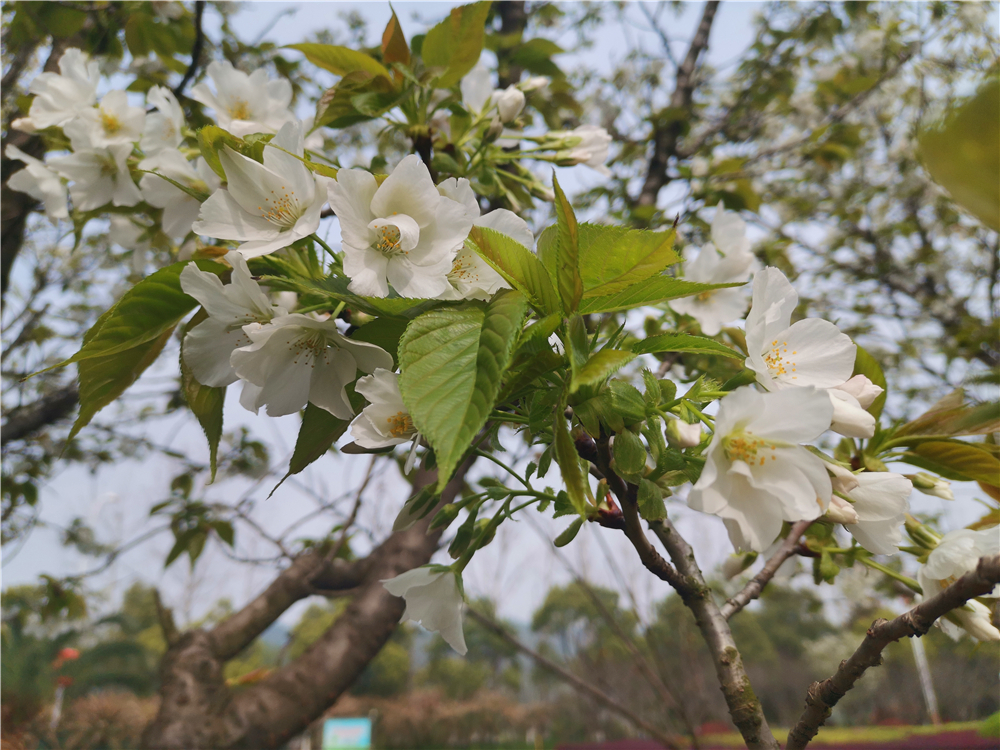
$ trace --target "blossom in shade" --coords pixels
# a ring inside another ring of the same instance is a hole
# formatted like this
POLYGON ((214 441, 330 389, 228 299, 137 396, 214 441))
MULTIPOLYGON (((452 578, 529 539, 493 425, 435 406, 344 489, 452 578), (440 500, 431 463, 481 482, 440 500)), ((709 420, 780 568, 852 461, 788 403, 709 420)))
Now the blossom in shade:
POLYGON ((184 113, 174 94, 165 87, 153 86, 147 94, 147 102, 156 107, 158 111, 147 115, 144 129, 139 145, 145 154, 150 155, 165 149, 177 149, 183 141, 184 113))
POLYGON ((253 323, 263 324, 278 316, 286 315, 286 309, 272 305, 267 296, 253 279, 245 259, 236 251, 227 254, 226 259, 233 268, 230 283, 225 285, 216 274, 200 270, 195 263, 189 263, 180 273, 180 284, 183 291, 198 300, 209 317, 192 328, 185 335, 182 348, 184 361, 198 382, 211 387, 225 387, 238 379, 230 361, 233 350, 253 343, 243 330, 244 326, 253 323))
POLYGON ((151 205, 163 209, 162 226, 167 235, 178 240, 183 239, 191 230, 201 211, 202 203, 159 175, 164 176, 195 191, 206 194, 219 189, 221 183, 219 178, 202 158, 190 163, 178 149, 163 149, 141 162, 140 168, 157 174, 144 174, 139 183, 144 200, 151 205))
POLYGON ((132 151, 132 144, 118 144, 105 147, 97 147, 91 142, 87 127, 76 119, 64 127, 64 132, 70 137, 73 154, 51 158, 47 164, 59 174, 72 182, 69 191, 76 209, 80 211, 90 211, 111 203, 116 206, 133 206, 142 200, 141 192, 134 182, 128 167, 127 160, 132 151))
POLYGON ((358 370, 369 374, 380 368, 392 369, 392 357, 378 346, 350 339, 341 334, 334 319, 322 320, 295 313, 276 317, 264 325, 253 323, 242 327, 252 343, 233 351, 230 361, 237 375, 257 387, 256 391, 245 391, 241 403, 255 412, 266 405, 269 416, 279 416, 299 411, 309 402, 342 419, 351 419, 354 415, 345 387, 355 381, 358 370))
POLYGON ((875 554, 895 554, 902 539, 902 529, 908 508, 908 500, 912 490, 912 484, 905 476, 889 472, 864 472, 854 476, 858 486, 846 494, 851 502, 833 496, 828 514, 832 520, 843 524, 863 548, 875 554))
MULTIPOLYGON (((685 280, 709 284, 737 283, 747 281, 755 258, 750 248, 750 242, 746 235, 746 225, 737 213, 724 210, 720 205, 714 216, 711 231, 712 242, 705 244, 686 264, 684 274, 685 280)), ((674 300, 668 303, 675 312, 692 316, 700 324, 703 334, 711 336, 717 335, 723 326, 742 317, 746 307, 746 294, 741 288, 726 288, 707 291, 695 296, 674 300)))
POLYGON ((425 566, 406 572, 391 579, 382 581, 385 588, 393 595, 403 597, 407 603, 401 621, 411 620, 420 624, 429 631, 437 632, 458 654, 465 655, 467 651, 462 624, 463 597, 460 576, 448 568, 437 566, 425 566))
POLYGON ((103 147, 124 144, 133 144, 141 139, 145 125, 146 114, 143 108, 128 105, 128 94, 120 89, 107 93, 96 108, 88 108, 81 112, 78 121, 85 125, 90 142, 95 147, 103 147))
POLYGON ((472 69, 460 82, 460 91, 462 95, 462 99, 471 112, 480 113, 491 99, 494 90, 492 84, 492 75, 488 67, 481 63, 477 63, 472 69))
POLYGON ((46 214, 51 222, 55 222, 69 217, 67 205, 67 190, 65 182, 58 174, 38 159, 27 154, 12 144, 9 144, 4 152, 7 158, 23 162, 26 166, 11 175, 7 184, 11 189, 25 193, 43 203, 46 214))
POLYGON ((240 137, 252 133, 275 133, 295 119, 289 108, 292 95, 291 84, 285 79, 269 80, 265 71, 259 68, 249 75, 234 68, 231 63, 224 61, 212 61, 206 71, 215 86, 215 93, 204 82, 193 87, 190 97, 214 110, 219 126, 240 137))
POLYGON ((827 429, 832 415, 832 405, 826 395, 811 388, 790 389, 773 393, 760 393, 744 386, 721 400, 715 422, 715 432, 705 454, 706 462, 700 477, 687 496, 690 508, 722 517, 735 548, 763 552, 781 531, 783 521, 791 522, 817 518, 826 511, 831 499, 831 482, 823 461, 798 444, 814 439, 827 429))
POLYGON ((383 448, 409 442, 417 438, 418 432, 400 394, 398 383, 398 375, 390 370, 379 368, 371 374, 359 379, 356 384, 356 391, 365 397, 369 403, 358 416, 351 425, 351 433, 357 444, 365 448, 374 449, 383 448))
POLYGON ((702 428, 700 423, 690 424, 679 419, 671 419, 667 423, 665 430, 665 434, 669 443, 672 447, 683 448, 693 447, 700 444, 702 436, 702 428))
POLYGON ((38 75, 28 87, 29 92, 35 95, 30 108, 28 117, 15 120, 12 124, 12 128, 29 132, 55 126, 64 126, 96 103, 96 92, 99 79, 99 65, 79 49, 70 47, 59 59, 59 73, 45 72, 38 75))
POLYGON ((345 272, 351 279, 350 290, 361 295, 384 297, 388 295, 390 283, 401 296, 435 298, 448 292, 450 286, 446 274, 452 267, 456 252, 466 238, 473 222, 464 205, 439 193, 426 167, 416 154, 404 158, 389 177, 379 187, 373 175, 361 169, 342 169, 329 187, 329 201, 340 222, 345 272))
POLYGON ((605 128, 593 125, 581 125, 571 131, 551 132, 550 137, 563 139, 568 152, 560 152, 560 157, 564 158, 573 164, 583 164, 594 169, 603 175, 608 176, 612 173, 605 165, 609 152, 609 148, 612 138, 605 128))
POLYGON ((242 241, 239 250, 247 259, 269 254, 315 232, 319 225, 322 207, 326 200, 326 184, 330 179, 314 175, 294 154, 303 155, 303 126, 294 121, 285 125, 263 150, 263 165, 225 146, 218 154, 227 178, 227 189, 217 191, 202 205, 198 219, 192 227, 196 233, 221 239, 242 241))

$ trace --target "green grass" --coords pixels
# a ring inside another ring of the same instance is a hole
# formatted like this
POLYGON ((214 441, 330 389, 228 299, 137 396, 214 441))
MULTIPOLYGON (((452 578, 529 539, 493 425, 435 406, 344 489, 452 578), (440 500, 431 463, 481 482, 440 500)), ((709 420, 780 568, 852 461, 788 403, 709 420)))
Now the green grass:
MULTIPOLYGON (((987 736, 1000 736, 1000 713, 982 721, 960 722, 945 723, 939 726, 926 725, 912 726, 822 727, 811 745, 819 746, 830 744, 868 742, 872 743, 896 741, 912 736, 937 734, 946 732, 976 730, 987 736)), ((708 743, 737 747, 744 745, 738 732, 723 734, 709 735, 699 738, 708 743)), ((789 729, 774 728, 773 732, 777 740, 782 744, 786 742, 789 729)))

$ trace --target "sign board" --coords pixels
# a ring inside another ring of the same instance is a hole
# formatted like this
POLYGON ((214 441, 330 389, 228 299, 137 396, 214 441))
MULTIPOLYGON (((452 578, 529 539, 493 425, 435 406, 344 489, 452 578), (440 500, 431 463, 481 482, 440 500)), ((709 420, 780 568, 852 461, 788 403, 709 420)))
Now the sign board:
POLYGON ((354 717, 350 718, 332 718, 326 719, 323 726, 321 750, 370 750, 372 737, 372 723, 370 718, 354 717))

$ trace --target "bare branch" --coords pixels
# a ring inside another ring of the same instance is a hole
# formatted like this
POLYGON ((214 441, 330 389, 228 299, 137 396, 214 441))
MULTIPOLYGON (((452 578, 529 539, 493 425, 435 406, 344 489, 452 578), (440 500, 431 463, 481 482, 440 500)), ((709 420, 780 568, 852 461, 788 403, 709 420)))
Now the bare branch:
POLYGON ((807 693, 805 710, 788 737, 787 750, 803 750, 814 737, 841 698, 849 691, 868 669, 881 664, 883 650, 891 643, 902 639, 926 634, 935 621, 949 612, 961 607, 970 600, 990 593, 1000 581, 1000 555, 980 558, 976 570, 966 574, 938 594, 890 621, 877 619, 868 630, 864 641, 850 658, 842 662, 836 673, 826 680, 812 684, 807 693))
POLYGON ((196 34, 191 53, 191 61, 181 81, 173 90, 174 95, 179 99, 183 96, 183 92, 185 88, 195 76, 200 63, 201 55, 204 43, 204 33, 202 24, 204 11, 206 6, 205 0, 198 0, 195 4, 195 32, 196 34))
POLYGON ((686 746, 686 741, 678 736, 666 734, 663 730, 651 725, 626 706, 597 688, 588 681, 581 678, 519 641, 498 623, 475 610, 466 607, 466 614, 515 648, 528 656, 542 667, 554 673, 576 690, 626 717, 638 727, 649 734, 666 748, 673 749, 686 746))
POLYGON ((12 409, 2 427, 0 434, 0 445, 5 445, 10 441, 25 439, 31 436, 41 429, 66 417, 72 412, 79 400, 79 388, 75 382, 43 395, 32 403, 12 409))
POLYGON ((795 523, 787 536, 778 550, 766 563, 760 572, 749 581, 743 589, 725 603, 720 610, 723 617, 727 620, 740 611, 751 601, 758 598, 766 585, 773 577, 782 564, 795 553, 796 547, 800 538, 805 531, 814 521, 804 520, 795 523))

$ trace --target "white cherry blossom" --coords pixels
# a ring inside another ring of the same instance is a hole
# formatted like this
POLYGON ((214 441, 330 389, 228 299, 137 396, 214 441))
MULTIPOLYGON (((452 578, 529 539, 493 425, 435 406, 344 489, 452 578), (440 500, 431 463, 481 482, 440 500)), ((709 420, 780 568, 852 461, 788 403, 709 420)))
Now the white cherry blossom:
POLYGON ((612 139, 609 133, 604 128, 593 125, 581 125, 571 131, 558 131, 549 133, 550 137, 563 139, 569 152, 561 155, 574 164, 583 164, 592 168, 605 176, 609 176, 612 172, 604 165, 608 157, 610 144, 612 139))
POLYGON ((522 110, 525 104, 526 100, 524 93, 515 85, 511 85, 502 91, 495 92, 493 96, 501 122, 505 124, 514 120, 522 110))
MULTIPOLYGON (((714 216, 711 231, 712 242, 708 243, 687 260, 684 275, 686 280, 710 284, 744 282, 748 280, 755 258, 750 248, 750 242, 746 235, 746 225, 737 213, 725 210, 720 205, 714 216)), ((709 291, 692 297, 675 300, 668 303, 674 311, 691 316, 697 320, 704 334, 710 336, 717 335, 723 326, 742 317, 746 307, 746 292, 739 288, 728 288, 709 291)))
POLYGON ((834 520, 844 525, 862 547, 875 554, 895 554, 902 539, 902 529, 908 508, 908 499, 912 492, 912 484, 904 475, 887 472, 864 472, 855 476, 858 486, 846 494, 852 502, 848 503, 839 497, 833 497, 829 514, 834 520))
POLYGON ((401 296, 435 298, 448 292, 450 285, 446 276, 473 223, 466 206, 439 193, 426 167, 416 154, 404 158, 380 187, 371 174, 361 169, 342 169, 329 187, 329 200, 340 221, 345 273, 352 279, 349 288, 356 294, 381 297, 388 296, 390 284, 401 296))
POLYGON ((284 308, 272 305, 267 296, 253 279, 245 260, 238 252, 230 252, 225 257, 233 268, 230 283, 225 285, 216 274, 200 270, 195 263, 189 263, 180 273, 180 284, 183 291, 194 298, 202 305, 209 317, 187 332, 183 344, 184 360, 198 382, 211 387, 225 387, 238 379, 230 361, 234 349, 252 344, 242 327, 252 323, 267 323, 275 317, 288 314, 284 308))
POLYGON ((915 475, 908 475, 917 490, 926 495, 938 497, 945 500, 954 501, 955 497, 951 488, 951 483, 945 479, 923 472, 919 472, 915 475))
POLYGON ((221 180, 202 158, 190 163, 178 149, 163 149, 141 162, 139 168, 158 173, 142 175, 139 184, 144 200, 152 206, 164 209, 162 224, 165 234, 177 240, 183 239, 191 230, 201 211, 202 203, 179 188, 157 175, 161 174, 194 190, 207 194, 219 189, 221 180))
POLYGON ((192 88, 191 97, 214 110, 219 126, 240 137, 252 133, 276 133, 285 125, 295 119, 289 108, 292 94, 291 84, 285 79, 269 80, 265 71, 259 68, 249 75, 236 69, 228 61, 212 61, 206 71, 215 86, 215 94, 204 81, 192 88))
MULTIPOLYGON (((355 387, 357 392, 364 396, 369 402, 351 425, 351 433, 358 445, 370 449, 384 448, 412 441, 415 449, 419 434, 403 401, 399 390, 397 374, 389 370, 379 368, 371 374, 358 379, 355 387)), ((414 449, 410 454, 407 464, 411 463, 416 454, 414 449)), ((412 466, 408 465, 403 468, 408 472, 412 466)))
POLYGON ((90 142, 95 147, 103 147, 124 144, 133 144, 141 139, 145 125, 146 114, 143 108, 129 105, 127 92, 115 89, 104 96, 98 107, 85 109, 79 116, 79 121, 85 124, 90 142))
POLYGON ((326 185, 330 179, 315 175, 298 159, 275 146, 301 156, 303 152, 303 128, 301 123, 293 122, 285 125, 263 150, 263 165, 226 147, 218 153, 227 178, 227 189, 217 191, 202 205, 198 220, 192 227, 196 233, 221 239, 242 241, 239 250, 247 259, 269 254, 315 232, 319 225, 322 207, 326 200, 326 185))
POLYGON ((5 153, 7 158, 23 162, 27 166, 12 174, 7 183, 11 189, 25 193, 43 203, 47 217, 54 223, 69 216, 67 204, 67 188, 63 179, 40 160, 27 154, 12 144, 8 144, 5 153))
POLYGON ((828 428, 833 406, 826 395, 811 388, 791 389, 774 393, 760 393, 744 386, 721 400, 715 422, 715 432, 705 454, 706 462, 700 478, 687 496, 690 508, 722 517, 735 548, 764 551, 781 531, 782 523, 817 518, 827 510, 831 496, 831 482, 823 461, 798 444, 817 438, 828 428))
POLYGON ((403 597, 407 603, 401 621, 411 620, 440 635, 458 654, 465 655, 467 651, 462 624, 463 597, 460 576, 448 568, 437 566, 425 566, 406 572, 391 579, 382 581, 385 588, 393 595, 403 597))
POLYGON ((96 103, 96 92, 100 75, 98 62, 92 60, 78 48, 70 48, 65 51, 58 63, 60 73, 44 72, 38 75, 27 88, 34 96, 28 117, 16 120, 11 124, 14 129, 30 132, 54 126, 64 126, 96 103))
POLYGON ((492 84, 492 74, 488 67, 481 63, 477 63, 472 69, 460 82, 460 91, 462 95, 462 99, 470 111, 480 114, 491 100, 494 90, 492 84))
POLYGON ((116 206, 134 206, 143 199, 130 173, 127 162, 132 150, 132 144, 117 144, 101 148, 94 146, 90 139, 87 127, 77 119, 64 127, 64 132, 70 137, 73 154, 51 158, 48 163, 60 175, 72 181, 69 191, 76 209, 80 211, 90 211, 110 203, 116 206))
POLYGON ((147 115, 145 126, 140 142, 140 147, 146 155, 151 155, 165 149, 177 149, 183 142, 183 128, 185 121, 183 110, 173 93, 165 87, 153 86, 147 94, 147 102, 157 108, 157 112, 147 115))
POLYGON ((341 335, 334 319, 320 320, 306 315, 294 313, 273 318, 266 326, 254 323, 242 327, 252 343, 234 351, 230 361, 237 375, 258 388, 249 398, 244 391, 243 405, 255 412, 265 404, 269 416, 280 416, 297 412, 310 402, 342 419, 351 419, 354 413, 345 389, 355 378, 358 370, 369 374, 379 368, 392 369, 392 356, 377 346, 364 342, 354 341, 341 335))
POLYGON ((690 424, 679 419, 670 419, 666 426, 665 431, 668 442, 672 447, 683 448, 693 447, 700 444, 702 437, 702 428, 700 423, 690 424))

